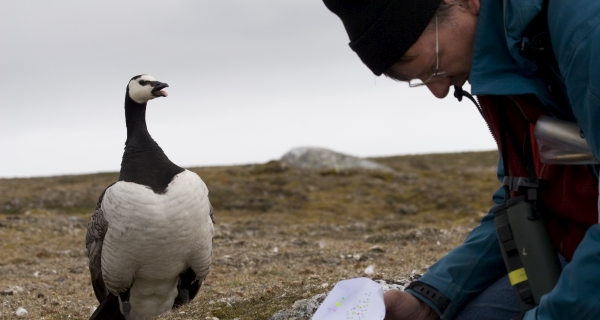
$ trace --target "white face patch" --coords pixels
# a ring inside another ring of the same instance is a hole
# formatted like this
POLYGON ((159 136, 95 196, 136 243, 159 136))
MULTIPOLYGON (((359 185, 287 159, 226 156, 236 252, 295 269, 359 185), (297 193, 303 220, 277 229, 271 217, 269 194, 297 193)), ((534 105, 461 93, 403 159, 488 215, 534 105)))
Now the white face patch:
POLYGON ((150 100, 156 98, 152 93, 153 88, 152 84, 141 85, 139 81, 147 81, 152 82, 157 80, 149 75, 143 75, 135 80, 131 80, 128 86, 129 90, 129 95, 131 99, 140 104, 145 103, 150 100))

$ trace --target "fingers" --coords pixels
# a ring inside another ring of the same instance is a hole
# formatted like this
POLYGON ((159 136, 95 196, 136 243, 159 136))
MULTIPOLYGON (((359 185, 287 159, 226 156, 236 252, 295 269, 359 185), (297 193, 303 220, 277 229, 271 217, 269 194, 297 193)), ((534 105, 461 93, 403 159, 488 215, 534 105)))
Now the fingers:
POLYGON ((395 320, 408 319, 403 316, 410 312, 409 307, 405 302, 406 297, 404 296, 408 293, 393 289, 388 291, 384 293, 384 302, 386 309, 386 314, 384 320, 395 320))

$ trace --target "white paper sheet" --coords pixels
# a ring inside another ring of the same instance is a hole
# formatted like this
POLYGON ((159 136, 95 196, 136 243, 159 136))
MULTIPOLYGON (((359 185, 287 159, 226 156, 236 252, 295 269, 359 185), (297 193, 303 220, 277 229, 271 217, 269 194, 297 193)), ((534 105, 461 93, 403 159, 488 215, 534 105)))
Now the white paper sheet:
POLYGON ((367 278, 353 278, 355 279, 344 280, 337 283, 318 309, 313 316, 311 320, 382 320, 385 316, 385 307, 383 297, 383 289, 380 284, 367 278))

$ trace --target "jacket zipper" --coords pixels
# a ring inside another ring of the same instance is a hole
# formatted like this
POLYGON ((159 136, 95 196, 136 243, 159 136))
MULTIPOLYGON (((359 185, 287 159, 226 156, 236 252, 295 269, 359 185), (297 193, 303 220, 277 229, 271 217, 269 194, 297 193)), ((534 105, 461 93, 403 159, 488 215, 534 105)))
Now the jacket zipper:
POLYGON ((474 97, 477 102, 476 106, 479 110, 480 114, 481 114, 488 129, 497 146, 500 147, 497 140, 496 140, 495 136, 494 136, 489 123, 487 119, 485 117, 479 101, 478 96, 475 95, 474 97))

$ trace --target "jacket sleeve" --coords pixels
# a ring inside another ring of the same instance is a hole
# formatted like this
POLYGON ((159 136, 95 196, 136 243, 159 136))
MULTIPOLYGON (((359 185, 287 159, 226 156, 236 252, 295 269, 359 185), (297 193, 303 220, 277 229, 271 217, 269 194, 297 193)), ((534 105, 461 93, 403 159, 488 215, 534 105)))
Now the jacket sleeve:
MULTIPOLYGON (((463 243, 434 264, 428 270, 419 280, 434 287, 451 300, 443 315, 431 301, 413 290, 406 290, 431 306, 439 314, 442 319, 451 319, 459 308, 468 300, 488 287, 498 279, 506 274, 506 270, 498 243, 494 225, 492 210, 482 219, 481 224, 472 231, 463 243)), ((502 204, 504 197, 504 189, 500 188, 493 196, 495 205, 502 204)), ((501 182, 504 175, 501 159, 498 168, 498 177, 501 182)))
MULTIPOLYGON (((600 4, 583 0, 572 1, 550 1, 548 14, 549 28, 556 57, 568 91, 569 99, 578 123, 581 127, 591 149, 596 158, 600 158, 600 4)), ((584 238, 577 248, 571 261, 563 270, 556 286, 551 292, 543 296, 538 307, 527 312, 524 318, 528 320, 565 319, 600 319, 600 301, 597 297, 598 288, 600 288, 600 226, 596 224, 589 228, 584 238)))
POLYGON ((567 320, 582 319, 600 319, 600 301, 597 296, 597 291, 600 286, 600 225, 596 224, 588 229, 586 235, 578 247, 570 263, 567 264, 563 270, 556 286, 551 292, 543 296, 538 306, 525 314, 524 320, 550 320, 563 319, 567 320))
POLYGON ((600 11, 600 6, 597 2, 592 5, 586 0, 574 0, 567 2, 550 2, 548 12, 549 29, 554 50, 561 74, 563 77, 573 112, 596 158, 600 159, 600 11), (563 23, 568 20, 571 23, 563 23))

